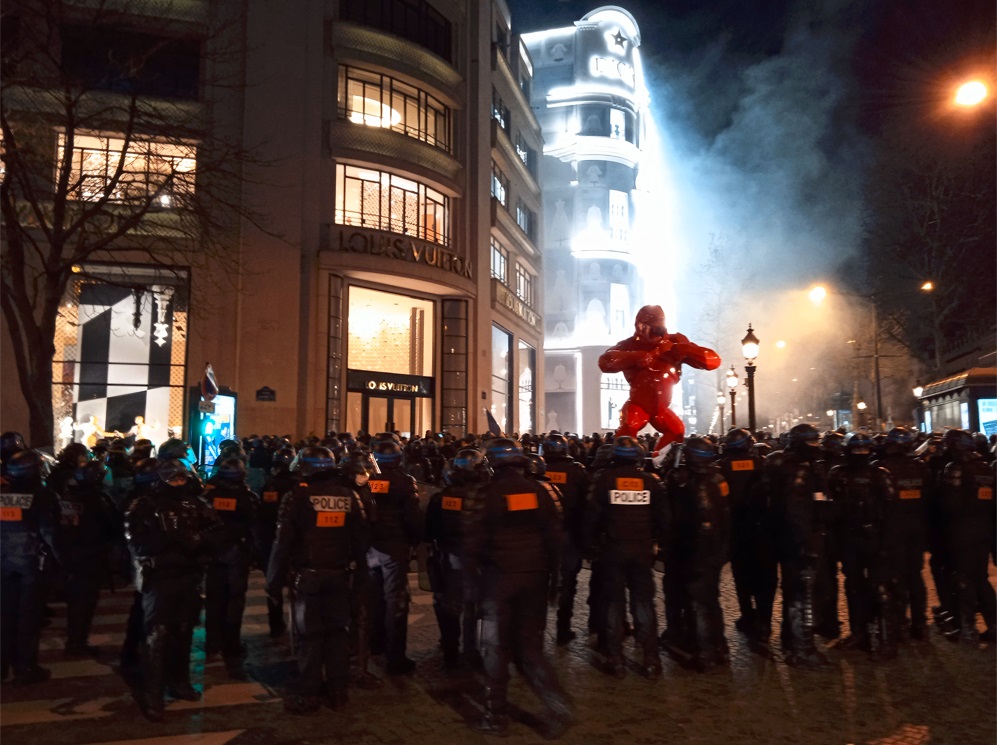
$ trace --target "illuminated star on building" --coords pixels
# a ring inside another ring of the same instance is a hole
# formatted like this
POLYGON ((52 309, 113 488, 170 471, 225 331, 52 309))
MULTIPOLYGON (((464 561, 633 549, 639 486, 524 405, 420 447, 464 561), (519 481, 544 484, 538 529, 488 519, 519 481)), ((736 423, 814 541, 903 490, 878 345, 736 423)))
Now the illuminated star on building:
POLYGON ((612 37, 614 43, 621 48, 625 50, 626 39, 619 30, 612 37))

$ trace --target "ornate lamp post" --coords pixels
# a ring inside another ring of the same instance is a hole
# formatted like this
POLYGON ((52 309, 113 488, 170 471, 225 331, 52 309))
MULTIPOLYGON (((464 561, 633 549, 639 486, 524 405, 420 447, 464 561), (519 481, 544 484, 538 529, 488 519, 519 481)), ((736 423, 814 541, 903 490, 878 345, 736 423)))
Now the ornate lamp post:
POLYGON ((741 342, 743 355, 747 363, 745 368, 746 372, 746 385, 748 396, 748 428, 754 434, 756 427, 754 383, 754 376, 756 368, 754 362, 759 352, 759 340, 755 335, 749 322, 747 333, 741 342))
POLYGON ((731 406, 731 428, 736 428, 736 390, 739 380, 738 376, 732 364, 726 375, 726 381, 730 392, 731 406))

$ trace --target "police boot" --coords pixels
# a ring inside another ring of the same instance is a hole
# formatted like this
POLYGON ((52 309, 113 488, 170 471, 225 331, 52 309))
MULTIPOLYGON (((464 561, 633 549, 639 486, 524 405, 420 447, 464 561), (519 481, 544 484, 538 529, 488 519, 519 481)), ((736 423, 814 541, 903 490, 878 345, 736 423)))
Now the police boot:
POLYGON ((358 612, 357 625, 356 669, 351 670, 351 682, 359 688, 369 690, 381 687, 383 681, 368 670, 370 654, 367 613, 362 609, 358 612))
POLYGON ((178 629, 177 637, 172 645, 171 656, 167 663, 169 667, 167 692, 171 698, 188 701, 200 701, 203 695, 190 684, 190 656, 192 640, 192 626, 184 625, 178 629))
POLYGON ((481 718, 470 725, 471 729, 482 734, 500 737, 508 737, 509 717, 504 713, 505 707, 505 701, 500 702, 493 688, 485 688, 485 710, 481 718))
POLYGON ((702 604, 696 603, 693 610, 694 618, 694 625, 697 648, 693 663, 696 669, 701 672, 711 671, 720 665, 720 655, 715 642, 714 629, 708 617, 707 608, 702 604))
POLYGON ((898 640, 897 625, 894 621, 890 599, 884 588, 880 587, 877 591, 879 598, 877 625, 878 642, 876 652, 876 656, 881 659, 891 659, 897 656, 897 646, 898 640))
POLYGON ((559 611, 558 614, 556 630, 556 645, 563 646, 568 644, 576 639, 577 635, 571 628, 571 618, 570 614, 566 616, 559 611))
POLYGON ((784 638, 786 663, 792 666, 817 668, 827 665, 827 658, 821 651, 816 648, 813 638, 813 629, 808 617, 808 610, 803 601, 795 601, 790 604, 787 615, 787 626, 784 630, 788 638, 784 638))
POLYGON ((147 637, 143 655, 144 659, 143 672, 144 683, 139 703, 144 715, 151 721, 158 722, 164 719, 164 705, 166 666, 168 636, 165 626, 155 626, 147 637))

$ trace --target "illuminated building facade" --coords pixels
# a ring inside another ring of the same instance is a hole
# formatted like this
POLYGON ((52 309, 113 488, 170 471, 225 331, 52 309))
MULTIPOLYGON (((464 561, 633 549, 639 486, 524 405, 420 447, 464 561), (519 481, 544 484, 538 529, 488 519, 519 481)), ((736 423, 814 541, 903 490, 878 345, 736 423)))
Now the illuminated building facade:
POLYGON ((604 375, 598 370, 597 359, 606 348, 632 333, 634 313, 643 303, 639 243, 633 226, 641 195, 638 186, 647 99, 639 57, 640 31, 633 17, 624 9, 608 5, 592 11, 570 27, 523 35, 534 64, 533 105, 542 126, 544 146, 540 177, 546 219, 544 236, 545 422, 548 428, 584 433, 615 428, 629 388, 621 375, 604 375))
MULTIPOLYGON (((56 362, 53 397, 78 424, 97 410, 102 427, 116 431, 139 416, 162 427, 152 440, 164 441, 170 428, 191 438, 186 417, 206 362, 211 363, 220 385, 238 392, 236 434, 398 430, 407 437, 431 431, 484 432, 489 408, 506 432, 535 430, 542 404, 542 349, 539 156, 542 150, 540 127, 530 108, 532 66, 524 45, 513 33, 505 0, 334 0, 300 4, 244 3, 224 27, 240 35, 222 56, 200 48, 187 96, 221 133, 235 134, 263 157, 246 167, 238 198, 258 211, 264 232, 245 219, 232 227, 230 250, 240 269, 231 276, 205 276, 195 265, 162 279, 151 267, 104 267, 108 282, 146 284, 150 291, 74 289, 56 362), (95 390, 107 399, 109 386, 134 396, 112 411, 108 403, 83 404, 95 390), (219 98, 209 98, 203 84, 208 71, 227 81, 219 98), (87 342, 76 314, 84 312, 96 319, 87 342), (138 361, 157 375, 130 379, 138 361), (159 395, 170 401, 146 405, 159 395), (79 360, 85 340, 88 359, 79 360)), ((182 4, 190 19, 159 18, 141 2, 139 24, 187 33, 181 21, 206 29, 213 5, 205 1, 182 4)), ((26 410, 18 398, 11 354, 4 348, 4 428, 26 429, 26 410)), ((158 153, 153 160, 190 157, 189 173, 198 174, 198 150, 158 153)), ((99 147, 121 134, 111 130, 94 136, 99 147)), ((83 169, 92 168, 100 157, 82 157, 83 169)), ((86 433, 70 430, 66 437, 79 440, 86 433)))

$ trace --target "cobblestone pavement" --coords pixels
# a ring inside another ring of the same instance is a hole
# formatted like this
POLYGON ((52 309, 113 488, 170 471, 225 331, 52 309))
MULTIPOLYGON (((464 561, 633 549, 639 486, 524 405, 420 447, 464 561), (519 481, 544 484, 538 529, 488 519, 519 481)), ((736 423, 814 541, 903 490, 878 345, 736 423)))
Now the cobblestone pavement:
MULTIPOLYGON (((778 659, 767 661, 750 654, 733 625, 736 609, 729 571, 725 570, 722 589, 731 653, 731 666, 715 673, 697 674, 665 658, 665 675, 653 683, 638 674, 638 656, 628 639, 629 674, 619 682, 593 667, 593 654, 584 635, 564 649, 553 646, 553 617, 548 627, 548 650, 577 705, 580 721, 561 741, 589 745, 612 743, 675 743, 843 745, 847 743, 885 745, 994 745, 997 739, 994 647, 975 649, 950 643, 933 632, 929 643, 905 643, 897 660, 873 663, 862 654, 828 650, 832 664, 825 671, 793 670, 778 659)), ((57 615, 43 637, 42 664, 53 670, 51 682, 22 688, 3 685, 0 709, 0 739, 4 745, 123 743, 153 745, 258 745, 337 742, 409 745, 490 742, 467 728, 465 722, 479 714, 481 683, 471 674, 449 675, 443 671, 430 596, 414 587, 408 653, 419 663, 414 677, 387 677, 381 690, 352 690, 349 708, 300 718, 284 714, 280 698, 294 670, 286 639, 268 639, 261 575, 254 573, 243 633, 250 650, 243 679, 231 679, 221 662, 204 663, 202 628, 196 632, 192 680, 206 692, 202 703, 170 702, 164 723, 152 724, 144 720, 116 666, 131 594, 123 590, 102 597, 91 641, 106 650, 99 660, 68 660, 63 657, 64 607, 56 604, 57 615)), ((539 743, 543 707, 515 673, 509 693, 514 709, 509 743, 539 743)), ((588 572, 583 571, 576 628, 583 626, 588 572)), ((378 660, 372 668, 383 676, 378 660)))

